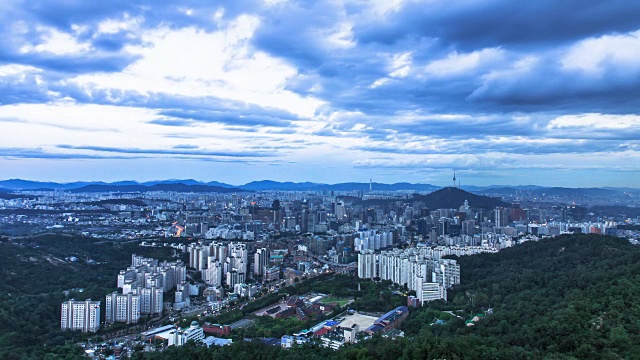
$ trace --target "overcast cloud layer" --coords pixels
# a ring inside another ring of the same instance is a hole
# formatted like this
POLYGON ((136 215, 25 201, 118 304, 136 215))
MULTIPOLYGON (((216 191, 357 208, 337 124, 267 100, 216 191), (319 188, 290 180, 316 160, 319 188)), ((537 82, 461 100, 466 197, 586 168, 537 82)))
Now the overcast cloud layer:
POLYGON ((343 1, 143 1, 27 0, 0 2, 0 177, 58 181, 189 178, 238 184, 260 179, 325 182, 363 181, 449 183, 453 170, 467 184, 530 184, 560 186, 640 186, 640 38, 640 2, 623 0, 592 1, 582 0, 343 1))

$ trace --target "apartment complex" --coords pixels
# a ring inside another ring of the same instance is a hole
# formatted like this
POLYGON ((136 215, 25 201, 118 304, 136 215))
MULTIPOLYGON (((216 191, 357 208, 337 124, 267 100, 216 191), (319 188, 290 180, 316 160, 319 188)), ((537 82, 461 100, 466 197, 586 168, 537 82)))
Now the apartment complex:
POLYGON ((447 300, 446 289, 460 283, 460 267, 455 260, 434 258, 427 248, 411 248, 409 249, 400 249, 386 250, 376 254, 373 250, 364 250, 358 256, 358 277, 368 279, 378 278, 382 280, 389 280, 398 285, 405 286, 410 290, 416 291, 416 296, 422 305, 426 302, 439 299, 447 300))

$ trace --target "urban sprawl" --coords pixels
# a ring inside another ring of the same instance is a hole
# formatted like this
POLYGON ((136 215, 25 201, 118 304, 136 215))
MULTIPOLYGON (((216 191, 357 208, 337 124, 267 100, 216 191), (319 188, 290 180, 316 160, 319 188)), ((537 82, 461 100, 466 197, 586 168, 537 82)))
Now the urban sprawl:
MULTIPOLYGON (((199 315, 215 315, 243 306, 260 297, 301 281, 330 273, 353 275, 364 280, 389 281, 415 295, 407 296, 407 304, 384 314, 371 314, 349 310, 350 299, 333 299, 331 294, 311 293, 301 296, 288 296, 253 313, 258 316, 305 319, 318 314, 329 314, 339 305, 345 311, 306 330, 283 336, 272 343, 285 348, 311 341, 333 349, 379 333, 389 336, 403 336, 396 327, 408 315, 409 309, 436 300, 447 301, 447 289, 461 283, 459 263, 452 257, 494 252, 525 242, 567 233, 596 233, 628 238, 633 243, 637 243, 639 218, 598 208, 606 199, 567 195, 542 196, 523 190, 511 195, 484 193, 505 203, 494 207, 481 206, 465 198, 445 208, 430 208, 423 194, 399 191, 364 191, 269 191, 238 193, 180 193, 176 192, 104 193, 76 193, 65 191, 24 191, 25 197, 0 200, 0 209, 7 210, 0 215, 0 228, 17 230, 16 236, 56 233, 66 233, 119 242, 135 242, 144 247, 170 248, 176 257, 170 261, 132 255, 130 266, 116 274, 118 291, 104 295, 103 299, 77 301, 71 298, 61 304, 61 329, 96 332, 119 323, 135 325, 144 319, 147 326, 133 339, 150 351, 154 343, 161 342, 161 347, 178 346, 193 341, 209 346, 229 345, 231 331, 251 325, 251 318, 231 324, 190 323, 187 327, 179 327, 176 320, 199 315)), ((623 198, 615 200, 630 206, 638 206, 638 198, 623 198)), ((468 193, 452 186, 444 189, 464 197, 468 193)), ((126 346, 111 342, 119 352, 126 351, 126 346)), ((91 261, 70 256, 65 261, 91 261)), ((86 349, 90 356, 96 351, 95 345, 86 349)))

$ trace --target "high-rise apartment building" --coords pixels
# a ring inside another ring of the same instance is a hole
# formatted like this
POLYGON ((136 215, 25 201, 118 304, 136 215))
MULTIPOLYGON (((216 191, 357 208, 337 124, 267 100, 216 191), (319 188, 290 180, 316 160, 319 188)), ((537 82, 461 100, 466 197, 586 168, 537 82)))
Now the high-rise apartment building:
POLYGON ((209 255, 209 251, 208 247, 197 245, 190 245, 189 248, 189 266, 193 268, 197 271, 202 271, 206 265, 207 258, 209 255))
POLYGON ((226 273, 226 285, 231 288, 232 288, 237 284, 241 284, 245 283, 246 279, 245 273, 241 273, 234 269, 226 273))
POLYGON ((267 248, 261 248, 256 250, 256 252, 254 255, 254 275, 259 276, 264 274, 265 268, 268 264, 269 256, 269 252, 267 248))
POLYGON ((61 304, 61 330, 79 330, 83 332, 96 332, 100 326, 100 302, 88 300, 84 301, 76 301, 72 299, 61 304))
POLYGON ((147 288, 142 288, 138 287, 134 292, 140 296, 140 314, 161 314, 163 309, 163 293, 162 288, 153 287, 147 288))
POLYGON ((202 275, 203 280, 209 285, 212 286, 217 287, 222 285, 223 273, 223 269, 221 264, 216 257, 212 256, 208 256, 208 264, 207 269, 203 270, 202 275))
POLYGON ((358 256, 358 277, 362 278, 373 279, 377 274, 376 258, 376 254, 371 250, 363 250, 358 256))
POLYGON ((140 296, 132 293, 124 294, 118 294, 116 291, 111 294, 106 295, 105 310, 105 323, 123 322, 128 324, 137 322, 140 318, 140 296))

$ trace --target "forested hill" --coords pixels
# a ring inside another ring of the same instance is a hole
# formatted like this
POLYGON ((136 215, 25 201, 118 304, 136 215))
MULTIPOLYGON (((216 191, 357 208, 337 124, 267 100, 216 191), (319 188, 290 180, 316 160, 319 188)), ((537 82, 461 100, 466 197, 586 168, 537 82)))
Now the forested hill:
POLYGON ((451 301, 447 303, 432 303, 430 307, 412 311, 410 318, 402 327, 407 338, 394 340, 377 338, 344 348, 336 352, 319 348, 305 348, 286 351, 253 343, 236 343, 225 348, 208 349, 191 347, 171 349, 161 353, 137 354, 133 358, 160 359, 188 359, 192 358, 213 359, 239 358, 282 359, 518 359, 559 359, 582 358, 603 359, 640 358, 640 250, 623 239, 591 235, 573 235, 519 245, 496 254, 485 254, 458 258, 462 269, 462 285, 449 293, 451 301), (431 325, 440 310, 450 310, 461 309, 459 318, 453 317, 444 325, 431 325), (494 313, 485 316, 473 326, 465 326, 465 320, 491 307, 494 313))
POLYGON ((527 243, 493 254, 487 254, 460 258, 462 286, 453 293, 454 303, 473 301, 475 306, 493 307, 495 312, 472 329, 465 329, 461 333, 493 340, 498 347, 509 346, 530 357, 570 355, 580 357, 605 358, 640 358, 640 249, 624 239, 593 235, 568 235, 533 243, 527 243))
POLYGON ((446 208, 459 208, 466 199, 472 208, 476 208, 493 209, 499 206, 508 206, 511 205, 497 198, 473 194, 455 187, 446 187, 426 195, 415 195, 413 199, 417 201, 424 201, 426 206, 431 209, 446 208))

